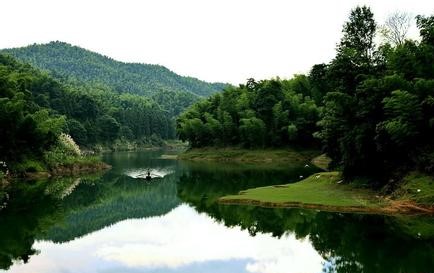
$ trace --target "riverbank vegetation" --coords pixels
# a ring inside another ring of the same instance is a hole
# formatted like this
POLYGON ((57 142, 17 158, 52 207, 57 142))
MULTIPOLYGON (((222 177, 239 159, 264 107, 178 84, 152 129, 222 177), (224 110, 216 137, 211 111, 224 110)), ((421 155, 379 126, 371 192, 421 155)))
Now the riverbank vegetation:
POLYGON ((341 171, 345 182, 363 179, 372 187, 379 188, 385 185, 392 190, 409 172, 418 171, 432 177, 434 173, 434 72, 434 17, 416 16, 416 23, 420 33, 420 40, 407 40, 404 33, 399 33, 401 39, 392 39, 389 35, 379 46, 374 43, 378 28, 370 8, 364 6, 353 9, 342 30, 343 35, 336 49, 336 55, 330 63, 314 65, 308 75, 298 75, 288 80, 276 79, 257 81, 251 79, 238 87, 231 87, 192 106, 177 119, 177 128, 180 139, 188 141, 193 148, 209 146, 222 147, 238 145, 248 148, 280 147, 286 145, 296 145, 321 148, 331 160, 329 167, 341 171))
POLYGON ((212 161, 231 161, 246 162, 269 163, 295 162, 304 163, 309 162, 310 158, 311 158, 318 154, 318 150, 313 150, 289 148, 279 148, 259 149, 250 149, 234 147, 217 148, 213 147, 207 147, 205 148, 193 148, 179 155, 178 158, 184 160, 197 160, 201 161, 205 160, 212 161))

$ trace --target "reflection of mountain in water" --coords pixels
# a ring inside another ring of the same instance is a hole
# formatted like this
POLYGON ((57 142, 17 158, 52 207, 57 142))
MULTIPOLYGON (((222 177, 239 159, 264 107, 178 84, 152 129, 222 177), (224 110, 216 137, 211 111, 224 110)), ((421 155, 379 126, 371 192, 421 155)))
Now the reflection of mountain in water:
POLYGON ((220 196, 251 187, 244 183, 253 177, 266 178, 272 183, 276 177, 269 173, 263 173, 259 170, 246 170, 239 174, 235 171, 219 172, 197 168, 191 168, 181 176, 178 188, 178 193, 181 199, 194 207, 197 211, 206 213, 218 221, 229 227, 238 226, 245 230, 254 236, 258 233, 270 233, 274 236, 279 237, 289 233, 294 233, 297 238, 308 238, 316 249, 327 261, 327 272, 431 272, 434 267, 434 219, 430 217, 389 217, 373 215, 329 213, 311 210, 289 209, 271 209, 248 206, 239 206, 219 205, 214 201, 220 196))
POLYGON ((39 238, 56 242, 65 242, 103 228, 110 225, 125 219, 134 218, 141 218, 161 215, 167 213, 180 203, 176 196, 176 183, 174 174, 163 179, 159 179, 157 183, 151 183, 147 184, 126 176, 115 177, 109 180, 105 179, 89 183, 82 183, 77 187, 73 193, 68 196, 63 200, 62 205, 65 210, 65 222, 57 224, 50 228, 44 237, 39 238))
POLYGON ((167 161, 155 162, 152 153, 140 154, 121 154, 108 157, 108 161, 115 167, 105 175, 84 176, 79 178, 65 178, 48 181, 28 182, 18 181, 13 188, 9 189, 10 201, 7 207, 0 211, 0 269, 8 269, 12 264, 14 260, 28 261, 36 252, 32 247, 36 239, 50 240, 57 242, 65 242, 103 228, 128 218, 144 218, 165 214, 177 206, 180 202, 177 196, 177 178, 176 173, 168 174, 162 178, 148 183, 123 175, 125 168, 156 167, 167 169, 174 165, 174 161, 167 161))

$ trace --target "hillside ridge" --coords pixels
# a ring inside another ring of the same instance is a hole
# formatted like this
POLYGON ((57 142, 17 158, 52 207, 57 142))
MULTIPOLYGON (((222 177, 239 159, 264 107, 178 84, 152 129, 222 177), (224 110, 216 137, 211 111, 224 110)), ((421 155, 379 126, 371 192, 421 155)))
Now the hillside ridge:
POLYGON ((9 54, 23 61, 31 64, 38 68, 49 71, 55 75, 85 82, 106 84, 118 92, 123 93, 129 93, 153 97, 161 92, 186 92, 201 97, 205 97, 222 90, 228 85, 224 83, 209 83, 193 77, 181 76, 161 65, 157 64, 133 63, 124 62, 116 60, 108 56, 95 52, 64 42, 58 41, 54 41, 44 44, 34 44, 17 48, 2 49, 0 52, 9 54))

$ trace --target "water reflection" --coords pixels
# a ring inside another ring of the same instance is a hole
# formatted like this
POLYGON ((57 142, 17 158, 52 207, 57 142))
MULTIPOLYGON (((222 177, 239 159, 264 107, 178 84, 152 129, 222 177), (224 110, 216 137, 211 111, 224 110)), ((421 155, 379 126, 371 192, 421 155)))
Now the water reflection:
POLYGON ((18 267, 11 272, 27 272, 31 269, 35 272, 56 272, 60 269, 73 267, 75 272, 97 272, 118 269, 123 272, 163 272, 191 272, 192 268, 205 269, 209 272, 216 272, 208 263, 218 263, 218 272, 255 272, 270 273, 303 272, 321 272, 323 265, 323 260, 307 240, 297 240, 292 234, 279 239, 267 234, 261 234, 253 238, 237 227, 228 229, 224 225, 216 223, 213 219, 205 214, 199 214, 189 206, 182 205, 163 216, 137 220, 127 220, 105 229, 66 244, 56 244, 44 241, 36 243, 35 248, 40 249, 41 253, 32 259, 32 263, 26 266, 18 267), (309 264, 304 263, 309 260, 309 264))
POLYGON ((0 211, 0 268, 17 272, 267 272, 431 272, 434 267, 434 218, 408 217, 390 217, 354 214, 327 213, 311 210, 287 209, 269 209, 246 206, 219 205, 216 201, 218 197, 252 187, 296 181, 300 175, 306 176, 317 170, 303 164, 290 166, 266 165, 191 163, 162 158, 160 152, 143 152, 139 153, 120 153, 106 155, 105 160, 113 165, 113 169, 104 174, 29 183, 19 183, 13 189, 9 189, 10 202, 6 208, 0 211), (168 171, 160 178, 146 183, 127 174, 147 169, 168 171))
POLYGON ((239 190, 239 185, 230 182, 235 175, 223 180, 216 174, 205 172, 201 170, 192 170, 180 177, 181 181, 178 186, 178 194, 183 201, 191 205, 199 212, 207 214, 228 227, 238 227, 247 232, 252 236, 270 233, 275 237, 280 238, 293 233, 297 239, 309 239, 315 249, 326 260, 324 272, 431 272, 434 267, 434 219, 430 217, 390 217, 375 215, 331 213, 312 210, 290 209, 275 209, 246 206, 238 206, 220 205, 214 201, 220 196, 239 190))

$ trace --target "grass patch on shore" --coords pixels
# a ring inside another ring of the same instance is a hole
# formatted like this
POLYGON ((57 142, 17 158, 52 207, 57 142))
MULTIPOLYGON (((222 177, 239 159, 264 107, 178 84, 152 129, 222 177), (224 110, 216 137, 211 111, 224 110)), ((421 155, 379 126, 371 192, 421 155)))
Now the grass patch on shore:
POLYGON ((308 207, 312 206, 336 208, 338 207, 347 208, 360 208, 375 209, 383 207, 388 202, 381 198, 376 197, 376 193, 368 189, 361 188, 357 188, 352 185, 345 184, 341 182, 341 178, 339 172, 321 172, 313 175, 299 182, 290 184, 256 188, 242 191, 237 195, 226 196, 218 200, 222 203, 239 203, 269 206, 308 207))
POLYGON ((190 149, 178 156, 178 158, 183 160, 206 161, 228 161, 251 162, 265 162, 263 163, 272 162, 307 162, 311 158, 319 154, 319 152, 315 150, 300 150, 291 148, 273 149, 246 149, 234 147, 218 148, 210 147, 208 148, 196 148, 190 149))
POLYGON ((338 172, 321 172, 313 175, 296 183, 255 188, 242 191, 237 195, 226 196, 219 199, 220 203, 227 204, 254 205, 268 207, 299 207, 342 212, 355 212, 389 214, 434 214, 434 178, 418 172, 411 173, 404 178, 397 189, 390 196, 379 196, 379 192, 370 189, 353 183, 342 183, 341 177, 338 172))
POLYGON ((430 206, 434 206, 434 177, 423 174, 419 172, 413 172, 404 177, 397 190, 391 195, 394 200, 407 201, 412 201, 416 203, 425 205, 430 206))

